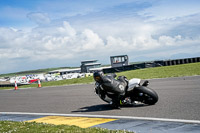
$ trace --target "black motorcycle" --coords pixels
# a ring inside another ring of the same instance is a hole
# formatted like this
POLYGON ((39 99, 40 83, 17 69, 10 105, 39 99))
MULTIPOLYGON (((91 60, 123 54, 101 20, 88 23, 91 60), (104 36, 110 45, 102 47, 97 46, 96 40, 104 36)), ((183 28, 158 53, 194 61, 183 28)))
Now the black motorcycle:
MULTIPOLYGON (((158 95, 155 91, 148 87, 147 86, 149 85, 149 81, 146 80, 141 86, 141 79, 134 78, 127 81, 127 88, 125 92, 125 95, 121 97, 120 98, 119 103, 120 101, 119 105, 133 105, 137 103, 142 103, 150 105, 154 105, 158 100, 158 95)), ((112 98, 115 94, 111 92, 106 92, 103 88, 101 83, 96 82, 95 85, 95 93, 104 101, 110 104, 112 104, 112 98)))

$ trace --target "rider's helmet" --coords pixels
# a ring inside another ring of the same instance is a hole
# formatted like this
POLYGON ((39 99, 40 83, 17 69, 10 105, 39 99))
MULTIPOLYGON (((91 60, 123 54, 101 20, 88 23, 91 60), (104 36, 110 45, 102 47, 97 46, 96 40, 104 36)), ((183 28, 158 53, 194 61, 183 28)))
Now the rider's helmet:
POLYGON ((93 73, 93 77, 96 82, 101 82, 102 80, 102 76, 104 75, 102 71, 97 71, 93 73))

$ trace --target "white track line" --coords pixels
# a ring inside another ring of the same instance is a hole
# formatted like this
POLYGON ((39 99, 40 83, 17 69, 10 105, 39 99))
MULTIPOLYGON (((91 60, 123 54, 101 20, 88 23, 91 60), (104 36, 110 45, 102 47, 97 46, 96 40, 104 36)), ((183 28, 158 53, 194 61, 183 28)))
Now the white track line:
POLYGON ((107 118, 122 119, 127 119, 142 120, 148 120, 159 121, 172 122, 176 122, 189 123, 200 124, 200 121, 198 120, 189 120, 179 119, 175 119, 159 118, 144 117, 140 117, 126 116, 118 116, 102 115, 97 115, 81 114, 66 114, 50 113, 36 113, 20 112, 0 112, 0 114, 6 114, 19 115, 17 114, 26 115, 40 115, 55 116, 65 116, 80 117, 87 117, 102 118, 107 118))

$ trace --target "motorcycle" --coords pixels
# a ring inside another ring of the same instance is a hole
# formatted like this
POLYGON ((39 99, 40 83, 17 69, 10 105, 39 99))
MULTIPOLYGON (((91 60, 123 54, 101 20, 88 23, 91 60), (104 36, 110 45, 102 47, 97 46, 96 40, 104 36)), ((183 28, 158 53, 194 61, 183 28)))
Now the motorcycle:
MULTIPOLYGON (((148 87, 147 86, 149 85, 149 81, 145 80, 143 84, 141 84, 141 79, 135 78, 129 80, 127 85, 127 89, 124 96, 120 98, 119 105, 133 105, 140 102, 141 103, 150 105, 154 105, 158 100, 158 95, 155 91, 148 87)), ((100 83, 96 82, 95 85, 95 93, 104 101, 110 104, 112 104, 112 98, 115 94, 110 92, 106 92, 103 88, 100 83)))

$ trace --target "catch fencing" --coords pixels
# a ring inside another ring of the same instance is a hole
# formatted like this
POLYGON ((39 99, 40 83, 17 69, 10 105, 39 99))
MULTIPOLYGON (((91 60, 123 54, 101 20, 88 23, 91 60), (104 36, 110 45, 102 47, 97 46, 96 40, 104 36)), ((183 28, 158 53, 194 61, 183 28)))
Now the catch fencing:
POLYGON ((156 61, 146 62, 135 64, 133 64, 125 66, 119 67, 109 68, 103 69, 103 72, 106 73, 112 73, 126 71, 130 70, 141 69, 153 67, 167 66, 176 65, 184 64, 193 63, 200 62, 200 57, 196 57, 192 58, 186 58, 182 59, 166 60, 160 60, 156 61))

